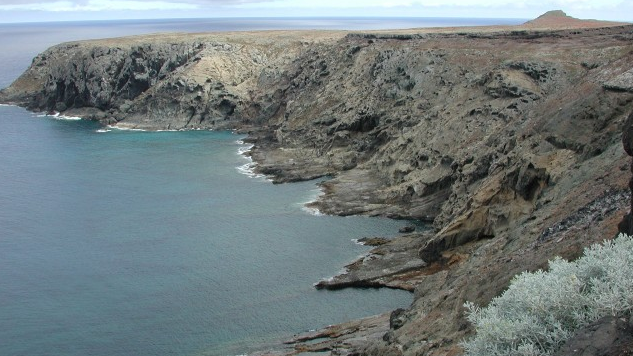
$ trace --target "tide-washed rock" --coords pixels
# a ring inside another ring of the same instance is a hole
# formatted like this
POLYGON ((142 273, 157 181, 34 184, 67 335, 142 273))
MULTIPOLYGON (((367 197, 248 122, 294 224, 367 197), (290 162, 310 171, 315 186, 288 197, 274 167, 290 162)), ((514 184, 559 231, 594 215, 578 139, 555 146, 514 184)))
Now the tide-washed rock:
POLYGON ((408 226, 403 227, 399 229, 399 232, 402 233, 410 233, 415 231, 416 227, 412 225, 408 225, 408 226))

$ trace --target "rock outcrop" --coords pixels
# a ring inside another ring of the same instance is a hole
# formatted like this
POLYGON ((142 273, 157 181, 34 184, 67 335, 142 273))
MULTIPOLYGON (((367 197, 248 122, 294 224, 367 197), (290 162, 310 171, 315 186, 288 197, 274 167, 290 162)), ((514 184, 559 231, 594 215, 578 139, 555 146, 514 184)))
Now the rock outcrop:
MULTIPOLYGON (((390 355, 459 355, 459 341, 473 331, 462 313, 465 300, 483 305, 501 292, 516 273, 545 267, 552 256, 577 257, 587 245, 615 235, 618 223, 631 208, 629 158, 622 149, 622 126, 632 126, 633 95, 630 79, 633 68, 633 26, 565 20, 572 25, 543 29, 541 24, 563 15, 556 13, 520 27, 437 29, 365 33, 327 32, 283 32, 149 36, 112 40, 77 42, 56 46, 35 58, 31 67, 12 86, 0 92, 0 100, 43 111, 60 111, 113 125, 151 129, 233 128, 248 133, 257 169, 279 183, 330 176, 322 185, 325 194, 313 205, 330 215, 368 214, 432 222, 432 230, 420 229, 379 244, 372 252, 347 266, 347 273, 317 285, 326 288, 386 286, 414 291, 412 307, 393 315, 370 319, 371 329, 354 323, 293 340, 284 352, 336 350, 337 354, 390 355), (354 338, 349 329, 371 331, 354 338), (328 338, 317 345, 309 340, 328 338)), ((627 152, 633 153, 630 129, 623 135, 627 152)), ((631 232, 630 221, 620 225, 631 232)))
POLYGON ((575 336, 565 343, 554 356, 622 356, 633 355, 633 320, 620 319, 613 317, 604 317, 578 331, 575 336))
POLYGON ((327 42, 334 35, 326 32, 312 35, 279 31, 268 33, 264 36, 251 33, 192 35, 167 34, 67 43, 55 46, 34 58, 32 66, 12 85, 1 92, 2 101, 18 104, 35 111, 61 112, 99 121, 108 124, 147 129, 227 129, 243 125, 245 117, 256 120, 277 105, 273 92, 267 92, 266 107, 252 101, 253 90, 259 86, 266 87, 270 77, 281 73, 282 68, 298 57, 308 44, 304 36, 312 41, 327 42))
MULTIPOLYGON (((633 112, 631 112, 623 126, 622 143, 625 151, 629 156, 633 156, 633 112)), ((624 233, 628 235, 633 236, 633 200, 631 200, 631 208, 620 223, 619 228, 620 232, 624 233)), ((629 181, 629 189, 633 194, 633 175, 629 181)), ((633 174, 633 163, 631 163, 630 170, 633 174)))

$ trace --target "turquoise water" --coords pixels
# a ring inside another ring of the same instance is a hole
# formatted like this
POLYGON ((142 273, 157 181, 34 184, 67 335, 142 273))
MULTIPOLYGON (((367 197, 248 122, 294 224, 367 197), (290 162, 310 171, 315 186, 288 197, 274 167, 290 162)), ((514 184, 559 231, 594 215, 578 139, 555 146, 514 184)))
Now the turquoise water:
POLYGON ((0 107, 0 233, 0 355, 219 355, 240 353, 298 332, 407 305, 411 298, 408 293, 390 290, 316 291, 311 284, 334 273, 366 249, 350 241, 360 236, 391 235, 404 223, 383 219, 313 216, 301 207, 316 194, 314 182, 278 186, 240 173, 237 168, 248 161, 238 154, 240 136, 225 132, 103 132, 95 123, 39 117, 14 107, 0 107))

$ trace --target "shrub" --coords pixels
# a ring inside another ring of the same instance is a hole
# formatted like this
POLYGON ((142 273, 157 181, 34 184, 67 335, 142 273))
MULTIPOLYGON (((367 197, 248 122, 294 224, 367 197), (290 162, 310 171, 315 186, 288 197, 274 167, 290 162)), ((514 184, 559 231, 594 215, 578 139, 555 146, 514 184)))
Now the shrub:
POLYGON ((487 307, 481 308, 470 302, 466 302, 467 318, 476 327, 476 334, 473 338, 462 343, 467 355, 476 356, 518 355, 523 356, 550 355, 555 351, 580 328, 604 316, 621 316, 630 313, 633 307, 633 238, 620 234, 616 239, 591 246, 584 251, 584 255, 572 263, 557 257, 549 263, 550 271, 525 272, 514 277, 508 289, 500 296, 493 299, 487 307))

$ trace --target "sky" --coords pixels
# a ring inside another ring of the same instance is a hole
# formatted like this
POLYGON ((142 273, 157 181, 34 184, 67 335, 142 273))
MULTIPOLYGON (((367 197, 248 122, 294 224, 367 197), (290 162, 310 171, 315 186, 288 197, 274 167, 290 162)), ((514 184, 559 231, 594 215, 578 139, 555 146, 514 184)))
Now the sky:
POLYGON ((183 18, 255 17, 447 17, 513 18, 524 19, 534 18, 547 11, 561 9, 571 16, 579 18, 633 22, 633 0, 424 0, 0 0, 0 23, 84 20, 183 18))

